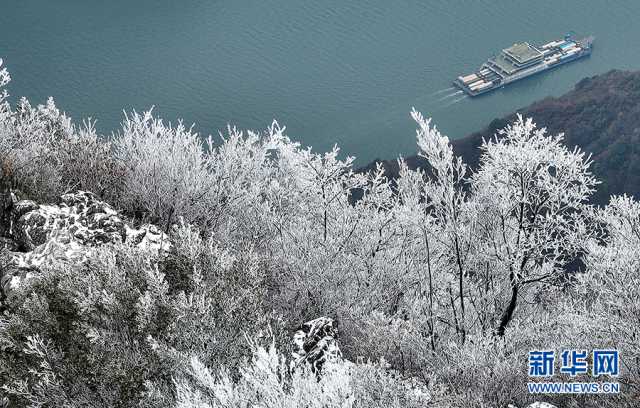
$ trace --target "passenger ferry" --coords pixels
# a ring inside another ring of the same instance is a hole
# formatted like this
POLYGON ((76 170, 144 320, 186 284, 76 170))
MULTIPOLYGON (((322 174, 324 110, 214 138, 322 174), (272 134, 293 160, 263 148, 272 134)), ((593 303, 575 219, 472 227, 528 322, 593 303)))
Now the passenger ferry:
POLYGON ((489 59, 477 72, 464 76, 459 76, 453 84, 471 96, 477 96, 504 86, 508 84, 555 67, 590 55, 592 51, 592 45, 594 37, 590 36, 579 40, 574 40, 571 35, 566 35, 564 39, 556 40, 540 46, 535 46, 525 42, 516 43, 505 49, 498 55, 489 59))

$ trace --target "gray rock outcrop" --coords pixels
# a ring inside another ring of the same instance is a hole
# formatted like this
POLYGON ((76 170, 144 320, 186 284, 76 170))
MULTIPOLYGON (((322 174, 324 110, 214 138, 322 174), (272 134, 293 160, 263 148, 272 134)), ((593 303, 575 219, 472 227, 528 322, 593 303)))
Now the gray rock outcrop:
POLYGON ((324 363, 328 361, 338 361, 342 360, 342 355, 338 345, 338 333, 337 324, 333 319, 326 317, 322 317, 303 323, 295 333, 293 339, 295 349, 293 356, 292 368, 300 366, 304 364, 308 364, 313 372, 319 373, 324 363))
POLYGON ((45 264, 56 261, 76 265, 84 263, 91 254, 93 248, 105 244, 128 244, 144 250, 159 252, 170 250, 169 237, 153 225, 145 225, 139 228, 133 228, 126 224, 122 217, 108 204, 98 199, 93 193, 82 191, 63 195, 58 204, 41 205, 29 200, 14 201, 3 218, 10 224, 2 226, 6 236, 0 237, 0 302, 4 301, 10 292, 35 273, 45 264))

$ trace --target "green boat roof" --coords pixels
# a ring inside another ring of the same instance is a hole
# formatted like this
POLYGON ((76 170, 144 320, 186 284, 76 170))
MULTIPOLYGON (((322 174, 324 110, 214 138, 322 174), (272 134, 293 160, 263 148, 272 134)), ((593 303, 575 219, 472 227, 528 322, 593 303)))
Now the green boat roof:
POLYGON ((503 50, 503 52, 521 64, 524 64, 530 61, 541 57, 542 53, 538 50, 525 41, 521 43, 516 43, 509 47, 503 50))
POLYGON ((514 73, 520 69, 516 66, 510 61, 501 54, 497 56, 492 60, 502 71, 503 71, 507 74, 510 75, 514 73))

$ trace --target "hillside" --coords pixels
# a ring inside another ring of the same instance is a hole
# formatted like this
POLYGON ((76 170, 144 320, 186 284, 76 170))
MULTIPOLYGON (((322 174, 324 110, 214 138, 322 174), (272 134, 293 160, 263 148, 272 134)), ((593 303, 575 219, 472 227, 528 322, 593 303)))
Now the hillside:
MULTIPOLYGON (((593 203, 606 204, 610 195, 625 193, 640 197, 640 118, 640 72, 632 72, 613 70, 604 74, 584 79, 577 83, 573 90, 559 97, 549 97, 516 111, 527 117, 532 117, 538 126, 547 128, 550 134, 564 133, 567 146, 572 147, 577 146, 591 154, 594 161, 592 170, 602 183, 598 187, 598 192, 592 197, 593 203)), ((493 120, 487 128, 463 138, 452 141, 455 153, 463 157, 474 169, 477 165, 480 152, 478 148, 484 138, 492 137, 496 131, 515 118, 516 112, 506 117, 493 120)), ((425 166, 427 162, 416 156, 411 156, 406 160, 412 168, 425 166)), ((385 160, 384 165, 391 177, 397 176, 397 162, 385 160)), ((370 170, 375 161, 364 168, 370 170)))
MULTIPOLYGON (((431 180, 416 171, 404 171, 397 180, 352 171, 352 159, 340 160, 338 148, 320 155, 291 140, 277 123, 258 133, 230 128, 219 145, 205 144, 199 134, 181 124, 171 126, 150 112, 126 114, 121 129, 111 138, 101 137, 89 121, 77 126, 50 100, 36 107, 23 97, 14 108, 7 100, 8 71, 0 69, 0 408, 13 407, 296 408, 593 407, 603 408, 636 407, 640 396, 640 295, 640 235, 640 203, 629 197, 615 197, 602 209, 587 204, 597 183, 582 155, 537 131, 530 121, 519 118, 500 139, 488 142, 481 158, 465 153, 478 170, 471 177, 454 155, 452 145, 417 110, 411 113, 417 127, 417 144, 431 165, 431 180), (553 359, 565 354, 561 346, 591 351, 591 370, 553 372, 553 359), (615 385, 615 395, 575 395, 573 386, 600 376, 615 385), (531 388, 555 383, 568 385, 571 393, 542 395, 531 388), (567 279, 567 270, 580 260, 582 272, 567 279), (552 365, 539 368, 540 349, 552 365)), ((549 100, 540 104, 540 113, 553 118, 553 109, 560 109, 566 127, 584 126, 576 134, 626 134, 622 122, 577 104, 564 106, 560 100, 549 100), (598 129, 587 128, 589 114, 605 118, 598 129)), ((581 82, 574 101, 602 91, 607 102, 589 102, 631 116, 622 73, 611 73, 611 90, 598 91, 596 79, 581 82)), ((459 153, 476 145, 481 133, 455 143, 459 153)), ((620 157, 601 147, 605 172, 620 157)), ((595 138, 587 144, 593 149, 608 142, 595 138)))

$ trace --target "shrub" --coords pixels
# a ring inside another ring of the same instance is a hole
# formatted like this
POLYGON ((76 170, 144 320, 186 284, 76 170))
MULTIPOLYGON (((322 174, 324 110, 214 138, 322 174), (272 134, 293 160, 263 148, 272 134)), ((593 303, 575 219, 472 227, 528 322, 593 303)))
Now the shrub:
POLYGON ((57 406, 82 406, 87 405, 130 406, 148 401, 151 383, 154 390, 169 390, 164 394, 167 405, 172 403, 172 378, 187 366, 190 356, 196 355, 207 364, 227 367, 231 370, 250 354, 244 337, 259 332, 257 328, 271 324, 278 338, 283 337, 276 320, 269 320, 269 311, 261 310, 261 304, 242 276, 251 276, 255 273, 249 256, 228 256, 214 248, 201 255, 191 274, 184 275, 186 291, 175 285, 174 280, 165 278, 176 270, 166 261, 157 259, 149 254, 126 246, 106 246, 94 249, 86 265, 74 266, 60 261, 52 263, 11 294, 9 315, 0 318, 0 382, 16 406, 38 405, 57 406))
MULTIPOLYGON (((106 199, 115 199, 120 189, 121 172, 113 161, 110 144, 97 135, 91 121, 87 121, 80 127, 76 127, 67 116, 57 108, 53 99, 49 98, 45 104, 34 107, 24 98, 20 99, 14 112, 6 100, 7 92, 3 89, 0 95, 0 158, 3 189, 13 188, 19 190, 29 198, 43 202, 50 202, 55 200, 61 195, 72 190, 86 190, 91 191, 106 199)), ((10 79, 4 68, 0 73, 0 89, 8 83, 10 79)))
POLYGON ((268 348, 254 346, 252 359, 240 368, 241 377, 235 382, 224 370, 214 374, 197 359, 192 359, 189 374, 176 382, 177 408, 206 407, 281 407, 285 408, 310 407, 326 408, 367 407, 391 408, 396 407, 426 407, 433 397, 426 388, 398 378, 378 365, 362 364, 329 363, 323 366, 323 375, 319 378, 309 370, 301 367, 291 373, 284 357, 272 345, 268 348))
POLYGON ((182 217, 190 222, 197 218, 208 195, 215 187, 215 180, 209 177, 207 157, 202 142, 197 134, 186 128, 181 122, 175 127, 165 124, 159 119, 153 117, 150 110, 141 115, 134 112, 131 116, 126 116, 121 133, 114 137, 114 151, 116 159, 124 170, 124 192, 120 202, 124 209, 131 213, 138 213, 153 222, 159 222, 168 232, 168 226, 182 217))

